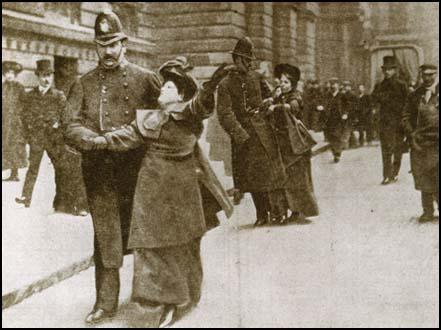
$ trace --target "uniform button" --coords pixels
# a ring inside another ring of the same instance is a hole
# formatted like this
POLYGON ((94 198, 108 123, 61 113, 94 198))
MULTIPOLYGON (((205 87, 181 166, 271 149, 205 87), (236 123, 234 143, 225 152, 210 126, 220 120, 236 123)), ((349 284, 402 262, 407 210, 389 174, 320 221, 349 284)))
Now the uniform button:
POLYGON ((123 72, 123 76, 126 77, 127 75, 127 73, 125 72, 123 72))
POLYGON ((107 112, 105 112, 105 116, 109 116, 109 113, 107 112))
POLYGON ((103 101, 102 99, 103 103, 107 103, 107 99, 103 99, 103 101))
POLYGON ((129 111, 125 111, 125 115, 129 115, 129 111))
POLYGON ((196 170, 195 170, 197 174, 203 173, 202 172, 200 168, 196 168, 196 170))
POLYGON ((128 87, 128 83, 126 81, 125 83, 124 81, 123 86, 127 88, 128 87))
POLYGON ((129 99, 129 97, 127 96, 125 96, 125 101, 128 101, 129 99))

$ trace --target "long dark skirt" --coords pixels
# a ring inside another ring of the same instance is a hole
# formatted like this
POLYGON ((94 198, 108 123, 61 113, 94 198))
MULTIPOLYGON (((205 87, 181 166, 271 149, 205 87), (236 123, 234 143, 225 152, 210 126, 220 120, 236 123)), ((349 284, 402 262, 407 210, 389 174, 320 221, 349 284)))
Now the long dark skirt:
POLYGON ((183 315, 197 305, 201 297, 201 289, 203 276, 203 272, 200 254, 201 239, 197 239, 187 244, 170 247, 150 249, 135 249, 134 254, 134 273, 132 297, 132 302, 138 303, 142 308, 145 313, 158 313, 158 307, 167 306, 172 306, 176 308, 176 315, 183 315))
POLYGON ((314 192, 311 167, 311 157, 309 152, 299 158, 296 162, 287 168, 287 173, 289 178, 284 189, 277 190, 269 194, 272 212, 276 217, 282 215, 288 208, 293 212, 298 212, 307 217, 316 216, 319 214, 319 210, 316 198, 314 192))

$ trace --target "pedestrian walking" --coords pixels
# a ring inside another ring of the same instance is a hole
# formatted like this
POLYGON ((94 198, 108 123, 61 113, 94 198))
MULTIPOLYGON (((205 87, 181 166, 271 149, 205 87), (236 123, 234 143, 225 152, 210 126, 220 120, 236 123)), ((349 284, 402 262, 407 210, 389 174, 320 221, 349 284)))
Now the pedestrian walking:
POLYGON ((423 213, 419 219, 421 223, 434 220, 434 202, 436 202, 439 209, 439 86, 436 81, 437 67, 431 64, 425 64, 420 67, 423 84, 409 95, 403 115, 402 122, 406 134, 411 142, 411 149, 410 153, 412 174, 413 174, 416 190, 421 191, 421 196, 423 213))
POLYGON ((382 68, 384 76, 384 80, 376 85, 372 94, 372 99, 379 109, 379 130, 383 164, 383 179, 382 184, 386 185, 397 181, 404 149, 404 133, 401 126, 401 118, 408 92, 408 89, 405 83, 397 78, 398 65, 394 56, 385 56, 383 60, 383 64, 382 68))
POLYGON ((313 188, 311 165, 312 148, 316 143, 301 120, 303 103, 299 93, 295 90, 301 74, 297 67, 287 64, 279 64, 274 69, 276 78, 280 79, 282 94, 274 99, 273 104, 269 107, 268 111, 272 125, 287 173, 288 179, 284 188, 269 193, 271 206, 271 219, 272 223, 285 224, 289 222, 304 223, 311 222, 304 218, 318 215, 318 207, 313 188), (288 216, 288 211, 292 212, 288 216))
POLYGON ((65 131, 66 143, 82 153, 82 169, 88 202, 94 226, 94 250, 96 302, 91 312, 86 319, 87 324, 98 323, 114 315, 118 306, 120 282, 118 269, 122 266, 124 254, 128 253, 127 247, 135 188, 140 166, 144 152, 143 147, 124 152, 115 152, 93 147, 89 140, 129 124, 136 118, 136 109, 156 109, 161 86, 160 78, 153 72, 130 63, 125 56, 127 39, 118 16, 109 10, 98 14, 94 25, 96 50, 99 58, 98 66, 78 79, 72 86, 68 101, 67 114, 70 119, 65 131))
POLYGON ((259 111, 265 105, 263 101, 271 96, 271 92, 259 74, 251 69, 251 64, 254 58, 252 41, 246 36, 238 41, 232 53, 233 60, 235 67, 220 84, 218 89, 217 110, 219 123, 231 138, 233 175, 234 187, 242 193, 250 192, 255 206, 257 219, 255 223, 258 226, 268 223, 270 207, 268 192, 282 188, 287 178, 274 133, 263 112, 259 111))
POLYGON ((198 91, 196 82, 177 61, 173 60, 165 63, 159 70, 164 82, 159 99, 160 108, 150 110, 137 110, 137 119, 130 125, 95 139, 94 143, 107 145, 108 150, 116 152, 125 151, 143 146, 145 150, 140 169, 134 198, 129 247, 134 250, 134 275, 132 301, 141 315, 141 319, 149 320, 144 326, 164 327, 174 322, 200 302, 203 271, 200 253, 201 239, 208 230, 218 225, 216 213, 223 209, 228 217, 232 215, 232 207, 226 194, 198 145, 203 128, 202 121, 210 116, 214 109, 214 93, 217 85, 227 73, 224 65, 215 72, 211 80, 198 91))
POLYGON ((45 151, 48 155, 55 170, 55 179, 56 191, 53 206, 56 212, 61 197, 60 188, 61 159, 64 151, 63 135, 61 131, 61 114, 66 105, 66 98, 63 93, 53 87, 54 72, 52 64, 50 60, 43 59, 38 61, 35 73, 40 84, 29 92, 25 94, 23 101, 23 109, 21 118, 26 141, 28 141, 30 147, 29 156, 29 167, 27 171, 21 197, 16 198, 17 203, 22 204, 26 207, 30 207, 35 184, 38 176, 40 164, 45 151))
POLYGON ((349 148, 353 148, 357 147, 357 141, 354 133, 355 129, 358 125, 359 119, 359 115, 357 106, 357 98, 352 91, 352 86, 350 81, 344 81, 341 96, 343 112, 348 114, 348 119, 345 126, 343 135, 344 145, 345 149, 349 148))
POLYGON ((311 81, 311 86, 309 90, 308 95, 304 100, 304 105, 307 110, 304 111, 310 114, 310 126, 307 128, 313 130, 316 132, 321 132, 323 129, 322 125, 323 119, 324 101, 322 92, 320 88, 320 82, 316 79, 311 81))
POLYGON ((331 90, 326 97, 325 117, 324 130, 325 136, 330 143, 332 152, 334 157, 334 162, 337 163, 340 161, 343 149, 344 149, 344 134, 346 127, 348 124, 348 113, 345 112, 347 108, 343 108, 342 100, 338 78, 330 78, 331 90))
POLYGON ((366 141, 370 145, 374 138, 374 118, 373 109, 370 95, 366 93, 365 85, 361 84, 358 87, 358 88, 357 111, 359 117, 358 124, 356 128, 358 130, 359 136, 358 144, 363 147, 366 141))
POLYGON ((16 80, 17 76, 22 70, 22 66, 16 62, 12 61, 4 61, 2 64, 2 73, 4 80, 2 84, 2 171, 10 170, 10 176, 2 181, 19 182, 18 169, 27 167, 26 146, 21 119, 21 115, 23 108, 22 104, 25 91, 24 87, 16 80))

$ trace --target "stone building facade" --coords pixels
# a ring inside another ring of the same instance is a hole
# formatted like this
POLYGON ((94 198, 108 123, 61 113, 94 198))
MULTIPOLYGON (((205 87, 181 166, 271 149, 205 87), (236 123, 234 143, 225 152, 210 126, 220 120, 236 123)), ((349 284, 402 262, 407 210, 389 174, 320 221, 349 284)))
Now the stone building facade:
POLYGON ((36 82, 30 72, 35 66, 35 60, 44 57, 54 58, 65 57, 78 62, 79 74, 84 73, 94 66, 97 60, 93 42, 93 25, 96 14, 100 9, 111 8, 120 15, 127 33, 130 37, 128 58, 140 65, 155 69, 164 61, 179 55, 186 55, 195 67, 194 74, 198 79, 206 79, 219 63, 232 61, 230 52, 239 38, 246 35, 250 36, 255 44, 257 60, 255 67, 270 75, 274 65, 281 62, 287 62, 300 66, 304 80, 317 77, 323 81, 333 76, 370 86, 381 77, 379 69, 383 55, 397 53, 411 69, 411 78, 416 80, 414 67, 425 61, 438 62, 438 42, 439 6, 435 3, 313 2, 222 2, 200 3, 183 2, 169 3, 164 2, 66 3, 25 3, 2 2, 2 60, 14 58, 25 66, 25 72, 19 76, 28 86, 36 82))
POLYGON ((95 66, 98 59, 95 50, 93 25, 98 11, 105 9, 113 9, 121 17, 130 40, 128 56, 135 62, 143 66, 149 67, 154 66, 157 47, 152 41, 152 36, 150 23, 140 9, 140 3, 124 3, 62 2, 2 2, 2 60, 16 60, 24 66, 24 70, 18 78, 28 87, 36 85, 36 79, 32 72, 36 66, 36 60, 47 58, 53 60, 57 71, 57 63, 64 63, 66 59, 73 61, 78 69, 78 74, 83 74, 95 66))

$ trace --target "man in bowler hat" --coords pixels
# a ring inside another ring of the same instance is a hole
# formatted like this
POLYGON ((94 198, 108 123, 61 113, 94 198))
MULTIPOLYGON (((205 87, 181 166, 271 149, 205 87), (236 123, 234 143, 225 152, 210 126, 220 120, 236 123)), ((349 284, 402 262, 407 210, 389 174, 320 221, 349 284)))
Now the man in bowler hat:
POLYGON ((23 85, 16 81, 16 77, 22 70, 22 66, 16 62, 12 61, 4 61, 2 64, 2 74, 4 78, 2 85, 2 170, 11 170, 10 176, 2 181, 14 182, 19 181, 18 172, 18 168, 23 168, 27 166, 26 151, 26 142, 23 135, 22 125, 20 117, 22 110, 22 102, 25 91, 23 85))
POLYGON ((60 200, 60 174, 62 170, 61 162, 64 150, 63 136, 60 127, 60 116, 66 105, 66 99, 63 93, 53 87, 54 73, 53 67, 50 60, 43 59, 38 61, 35 73, 38 78, 39 85, 25 95, 23 99, 23 109, 21 118, 25 137, 30 146, 29 161, 29 165, 24 184, 21 197, 16 198, 16 202, 28 208, 31 204, 34 187, 38 176, 40 165, 45 150, 54 166, 55 172, 56 193, 53 205, 56 212, 60 200))
POLYGON ((105 134, 121 128, 135 120, 137 109, 156 109, 161 86, 161 81, 155 73, 128 62, 125 56, 128 37, 123 33, 121 23, 117 15, 110 11, 98 13, 95 23, 95 41, 99 62, 97 67, 80 78, 72 86, 68 100, 67 115, 71 120, 66 126, 65 137, 68 144, 82 153, 82 171, 91 214, 94 225, 94 247, 96 302, 93 309, 86 318, 86 323, 91 324, 98 323, 114 315, 118 306, 120 284, 119 269, 122 265, 124 256, 127 252, 127 246, 135 187, 144 149, 139 148, 123 152, 106 150, 105 134))
POLYGON ((398 65, 394 56, 385 56, 383 59, 383 64, 382 68, 384 76, 384 80, 376 85, 372 94, 373 103, 379 107, 379 130, 383 164, 383 179, 382 184, 386 185, 397 181, 400 168, 404 144, 404 134, 400 123, 408 92, 406 83, 398 79, 397 75, 398 69, 398 65))

